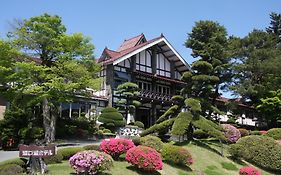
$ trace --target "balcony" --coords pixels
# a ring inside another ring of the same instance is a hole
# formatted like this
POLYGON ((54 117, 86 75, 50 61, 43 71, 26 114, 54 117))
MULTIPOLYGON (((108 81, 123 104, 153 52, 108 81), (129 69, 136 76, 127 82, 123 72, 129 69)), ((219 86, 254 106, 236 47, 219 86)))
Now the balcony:
POLYGON ((145 90, 141 90, 140 95, 138 95, 142 98, 151 99, 151 100, 164 101, 168 102, 171 101, 172 103, 171 95, 167 94, 160 93, 152 91, 145 90))

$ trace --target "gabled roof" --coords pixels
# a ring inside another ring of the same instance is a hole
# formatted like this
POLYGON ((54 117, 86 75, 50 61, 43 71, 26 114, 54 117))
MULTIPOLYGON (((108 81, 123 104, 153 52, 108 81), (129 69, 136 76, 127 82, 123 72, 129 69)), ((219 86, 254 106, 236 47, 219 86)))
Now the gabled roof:
POLYGON ((139 42, 140 44, 142 40, 146 41, 144 34, 143 33, 139 35, 129 39, 125 40, 124 41, 121 45, 117 50, 119 52, 120 52, 127 49, 131 48, 139 44, 139 42))
POLYGON ((186 61, 180 55, 172 46, 163 35, 162 33, 160 37, 159 37, 146 41, 144 35, 142 34, 127 40, 126 39, 122 45, 121 45, 119 49, 122 48, 121 51, 116 51, 110 50, 107 48, 105 48, 100 59, 97 61, 105 65, 111 64, 115 65, 121 62, 142 51, 153 46, 157 45, 157 46, 170 61, 174 61, 175 63, 175 67, 178 71, 182 72, 190 70, 190 68, 186 61))

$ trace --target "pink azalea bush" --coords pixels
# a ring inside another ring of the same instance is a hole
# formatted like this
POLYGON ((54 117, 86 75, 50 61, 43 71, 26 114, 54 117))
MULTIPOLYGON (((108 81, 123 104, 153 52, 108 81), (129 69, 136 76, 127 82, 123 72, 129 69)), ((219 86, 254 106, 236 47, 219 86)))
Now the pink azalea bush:
POLYGON ((100 152, 92 150, 88 151, 85 151, 79 152, 74 155, 71 158, 70 156, 69 162, 71 166, 76 172, 76 174, 88 174, 92 175, 96 174, 105 170, 109 170, 113 165, 113 160, 110 155, 100 152))
POLYGON ((255 168, 250 166, 244 166, 246 167, 242 167, 239 172, 239 175, 261 175, 261 174, 258 169, 255 168))
POLYGON ((160 170, 163 168, 163 162, 162 162, 160 154, 154 149, 150 147, 140 145, 140 146, 135 147, 130 149, 126 154, 126 158, 125 156, 126 161, 137 167, 142 170, 151 172, 155 171, 160 170))
POLYGON ((134 144, 132 141, 133 140, 118 138, 113 138, 111 139, 105 139, 101 142, 100 146, 100 150, 101 150, 106 153, 110 155, 115 159, 119 159, 118 158, 121 154, 125 153, 130 149, 136 146, 134 144))
POLYGON ((276 141, 280 146, 281 144, 281 140, 276 140, 276 141))
POLYGON ((222 126, 225 131, 224 133, 226 138, 227 138, 230 143, 235 143, 240 137, 241 139, 241 135, 239 130, 235 127, 229 124, 222 124, 222 126))

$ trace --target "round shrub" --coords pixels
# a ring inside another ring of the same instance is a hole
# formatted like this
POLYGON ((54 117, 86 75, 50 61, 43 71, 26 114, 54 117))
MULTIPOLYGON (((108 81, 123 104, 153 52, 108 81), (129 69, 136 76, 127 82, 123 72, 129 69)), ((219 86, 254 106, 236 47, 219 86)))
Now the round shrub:
POLYGON ((100 145, 87 145, 82 148, 85 150, 93 150, 100 151, 100 145))
POLYGON ((162 157, 164 161, 168 161, 166 162, 179 165, 183 165, 188 166, 192 164, 193 162, 192 156, 191 155, 188 151, 188 150, 182 147, 169 144, 164 144, 161 154, 162 157))
POLYGON ((69 160, 69 162, 71 166, 76 172, 78 174, 95 174, 103 171, 108 170, 113 166, 113 159, 108 155, 104 153, 93 150, 89 150, 91 151, 85 151, 79 152, 72 156, 69 160))
POLYGON ((248 130, 243 128, 240 128, 238 129, 241 135, 241 137, 244 137, 249 135, 249 131, 248 130))
POLYGON ((268 131, 267 136, 274 138, 276 140, 281 140, 281 128, 273 128, 269 130, 268 131))
POLYGON ((196 129, 193 133, 193 137, 198 139, 202 139, 210 137, 209 136, 209 135, 201 129, 196 129))
POLYGON ((72 156, 78 152, 85 150, 81 147, 70 147, 68 148, 63 148, 58 150, 58 154, 59 153, 63 156, 63 160, 67 160, 72 156))
POLYGON ((140 128, 144 128, 144 124, 140 121, 136 121, 135 123, 134 121, 134 125, 139 127, 140 128))
POLYGON ((106 139, 102 140, 101 144, 100 145, 100 150, 101 150, 106 153, 110 155, 116 160, 121 154, 125 153, 131 148, 135 147, 134 143, 131 140, 127 139, 117 138, 114 138, 110 139, 106 139))
POLYGON ((127 151, 125 159, 128 162, 142 170, 151 172, 159 170, 161 170, 163 166, 163 162, 162 162, 160 154, 154 149, 150 147, 139 145, 141 146, 134 147, 127 151))
POLYGON ((261 167, 271 170, 281 172, 281 146, 277 144, 275 140, 269 137, 260 136, 254 135, 250 136, 247 136, 242 138, 238 140, 236 144, 231 145, 229 148, 229 152, 234 158, 236 157, 240 157, 261 167))
POLYGON ((0 166, 10 164, 14 164, 18 165, 22 167, 25 166, 25 165, 27 161, 26 159, 22 158, 14 158, 16 159, 12 159, 0 162, 0 166))
POLYGON ((241 136, 240 131, 235 127, 229 124, 222 124, 222 126, 225 131, 224 133, 226 138, 228 139, 228 142, 233 143, 235 143, 241 136))
POLYGON ((141 137, 140 140, 140 145, 142 145, 150 147, 155 149, 156 151, 161 152, 163 145, 163 143, 160 138, 156 137, 157 136, 148 135, 144 137, 141 137))
POLYGON ((138 136, 134 136, 131 138, 133 142, 135 145, 136 146, 140 145, 141 144, 141 140, 139 139, 142 138, 138 136))
POLYGON ((120 127, 125 126, 125 121, 122 114, 118 112, 118 110, 114 108, 110 107, 109 107, 102 109, 100 116, 98 117, 98 121, 103 123, 105 127, 110 128, 120 127))
POLYGON ((239 171, 239 175, 261 175, 261 174, 258 169, 255 168, 250 166, 244 166, 246 167, 242 167, 239 171))
POLYGON ((24 174, 24 170, 20 165, 14 164, 6 164, 4 165, 0 165, 0 174, 7 175, 20 175, 24 174))
POLYGON ((63 159, 63 157, 61 153, 59 152, 56 153, 58 154, 44 158, 45 163, 48 164, 52 164, 61 163, 63 159))

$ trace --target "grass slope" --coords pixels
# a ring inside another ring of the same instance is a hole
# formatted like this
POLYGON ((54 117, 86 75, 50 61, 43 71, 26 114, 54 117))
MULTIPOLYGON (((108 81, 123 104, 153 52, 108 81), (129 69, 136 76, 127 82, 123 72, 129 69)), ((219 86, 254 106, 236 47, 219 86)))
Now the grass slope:
MULTIPOLYGON (((196 142, 198 141, 187 144, 182 144, 182 146, 186 148, 191 152, 194 159, 194 164, 189 168, 185 167, 181 167, 164 164, 163 170, 157 172, 151 175, 237 175, 239 170, 246 162, 237 163, 227 158, 227 153, 225 152, 225 156, 223 157, 219 155, 220 148, 218 143, 210 141, 196 142)), ((114 161, 114 167, 109 171, 107 171, 99 175, 146 175, 147 173, 140 171, 122 159, 121 161, 114 161)), ((49 165, 50 175, 63 175, 76 174, 73 170, 69 165, 68 161, 62 162, 64 163, 58 164, 49 165)), ((269 173, 261 170, 262 175, 272 175, 269 173)), ((226 145, 224 145, 224 150, 226 150, 226 145)))

